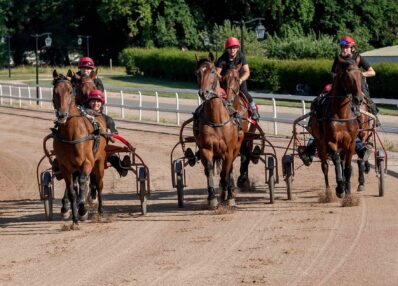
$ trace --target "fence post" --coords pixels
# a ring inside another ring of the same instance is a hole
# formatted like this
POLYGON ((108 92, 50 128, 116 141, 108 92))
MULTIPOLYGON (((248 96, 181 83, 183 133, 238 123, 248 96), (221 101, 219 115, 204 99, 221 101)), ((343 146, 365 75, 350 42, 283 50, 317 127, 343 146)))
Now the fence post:
POLYGON ((18 87, 18 91, 19 103, 19 108, 22 108, 21 93, 21 87, 18 87))
POLYGON ((159 100, 158 93, 157 91, 155 92, 156 98, 156 107, 157 111, 155 112, 157 112, 156 117, 156 122, 159 123, 160 112, 159 111, 159 100))
POLYGON ((274 135, 277 135, 278 134, 277 123, 276 121, 277 117, 276 101, 275 98, 272 98, 273 106, 273 110, 274 126, 274 135))
POLYGON ((30 86, 28 86, 28 93, 29 103, 31 106, 31 93, 30 86))
POLYGON ((179 97, 177 91, 176 94, 176 107, 177 115, 176 113, 177 117, 177 126, 180 126, 180 120, 179 105, 179 97))
POLYGON ((104 109, 105 114, 108 114, 108 109, 107 105, 108 101, 107 92, 108 91, 104 90, 105 102, 106 103, 104 109))
POLYGON ((9 94, 10 100, 9 103, 10 101, 10 106, 12 106, 12 88, 10 84, 9 87, 9 94))
POLYGON ((3 105, 3 87, 4 86, 0 85, 0 105, 3 105))
POLYGON ((40 108, 44 107, 43 106, 43 102, 42 100, 43 98, 42 91, 42 87, 39 87, 39 94, 40 104, 40 108))
POLYGON ((142 119, 142 95, 140 91, 139 92, 139 121, 143 120, 142 119))
POLYGON ((125 116, 124 111, 124 95, 122 90, 120 91, 121 99, 121 117, 123 120, 125 116))
POLYGON ((302 114, 305 115, 306 113, 306 105, 304 100, 302 100, 302 114))

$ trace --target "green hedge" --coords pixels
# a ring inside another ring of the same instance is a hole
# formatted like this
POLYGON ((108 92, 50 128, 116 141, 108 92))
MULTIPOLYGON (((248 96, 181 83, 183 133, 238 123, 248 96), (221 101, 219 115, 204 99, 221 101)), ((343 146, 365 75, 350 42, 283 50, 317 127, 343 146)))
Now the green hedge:
MULTIPOLYGON (((272 60, 261 57, 248 57, 248 62, 250 67, 251 73, 248 83, 249 89, 277 93, 283 93, 296 94, 296 85, 300 83, 306 85, 310 94, 314 95, 319 94, 325 84, 330 83, 332 79, 330 71, 333 60, 324 59, 310 60, 272 60)), ((122 51, 121 56, 121 60, 128 74, 139 73, 145 76, 165 78, 173 80, 196 81, 195 72, 196 61, 195 56, 201 57, 207 55, 203 52, 185 51, 174 49, 149 49, 129 48, 122 51)), ((398 64, 387 64, 374 64, 377 76, 368 80, 372 97, 389 98, 398 98, 398 64)))

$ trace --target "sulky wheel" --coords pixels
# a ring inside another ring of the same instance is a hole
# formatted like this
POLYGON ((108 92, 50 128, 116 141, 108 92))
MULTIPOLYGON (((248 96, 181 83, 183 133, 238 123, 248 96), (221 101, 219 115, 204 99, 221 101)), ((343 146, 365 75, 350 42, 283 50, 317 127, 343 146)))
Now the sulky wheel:
POLYGON ((43 199, 45 214, 45 216, 46 220, 51 221, 53 218, 53 189, 51 177, 51 173, 49 172, 43 172, 41 178, 41 184, 43 199))
POLYGON ((178 202, 178 206, 179 208, 183 208, 184 206, 184 192, 183 169, 183 162, 180 160, 179 160, 175 163, 176 181, 177 190, 178 202))
POLYGON ((384 160, 385 158, 384 151, 380 150, 381 151, 378 151, 376 156, 377 160, 377 162, 376 162, 379 175, 379 195, 380 197, 384 196, 385 185, 384 168, 384 160))
POLYGON ((270 195, 270 203, 273 204, 274 202, 275 181, 274 168, 275 164, 274 163, 274 159, 271 155, 269 158, 268 156, 268 167, 267 165, 268 171, 268 175, 269 173, 268 179, 268 183, 270 195))
POLYGON ((147 213, 147 207, 146 188, 146 169, 143 167, 142 166, 139 170, 139 178, 138 176, 139 184, 139 194, 141 206, 141 211, 142 215, 148 214, 147 213))
POLYGON ((283 171, 285 178, 287 189, 287 196, 288 200, 292 200, 292 157, 291 155, 284 155, 282 159, 283 167, 283 171))

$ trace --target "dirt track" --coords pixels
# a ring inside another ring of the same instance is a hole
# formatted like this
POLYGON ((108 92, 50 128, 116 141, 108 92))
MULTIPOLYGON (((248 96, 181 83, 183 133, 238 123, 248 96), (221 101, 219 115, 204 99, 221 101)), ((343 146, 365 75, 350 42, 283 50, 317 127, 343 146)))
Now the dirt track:
MULTIPOLYGON (((377 198, 378 184, 373 169, 367 178, 367 191, 358 195, 360 206, 344 208, 338 203, 318 204, 318 193, 323 190, 323 178, 318 164, 296 170, 293 201, 287 201, 284 181, 277 185, 275 205, 269 205, 260 166, 252 167, 251 173, 257 189, 251 193, 239 193, 236 211, 210 211, 205 209, 206 183, 201 165, 188 169, 186 197, 187 201, 184 209, 177 209, 176 194, 171 185, 169 154, 178 139, 176 135, 171 135, 122 129, 120 133, 136 146, 137 152, 150 167, 153 193, 150 198, 147 217, 140 216, 134 181, 131 175, 120 180, 114 170, 107 169, 104 188, 105 216, 101 219, 80 223, 80 231, 62 231, 63 226, 71 223, 62 221, 59 214, 63 183, 56 182, 55 219, 51 222, 45 221, 42 203, 39 198, 36 180, 36 166, 43 153, 41 143, 51 125, 51 116, 39 114, 35 118, 21 116, 24 112, 0 107, 0 285, 244 285, 249 284, 272 285, 398 285, 398 206, 397 178, 386 176, 386 196, 377 198)), ((270 139, 275 145, 286 145, 286 140, 270 139)), ((356 190, 357 173, 354 167, 353 186, 356 190)), ((125 127, 135 129, 134 124, 119 124, 125 127)))

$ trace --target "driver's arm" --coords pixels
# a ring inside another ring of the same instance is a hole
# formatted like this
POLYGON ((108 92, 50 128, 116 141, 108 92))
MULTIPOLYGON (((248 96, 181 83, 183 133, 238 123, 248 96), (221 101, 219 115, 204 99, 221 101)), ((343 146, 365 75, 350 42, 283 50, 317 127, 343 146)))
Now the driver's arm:
POLYGON ((243 74, 241 76, 239 82, 240 80, 240 84, 244 81, 245 81, 249 78, 250 74, 250 70, 248 64, 246 64, 242 66, 243 74))

